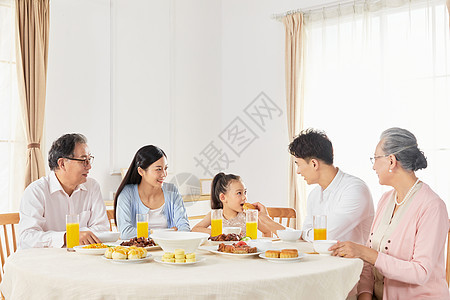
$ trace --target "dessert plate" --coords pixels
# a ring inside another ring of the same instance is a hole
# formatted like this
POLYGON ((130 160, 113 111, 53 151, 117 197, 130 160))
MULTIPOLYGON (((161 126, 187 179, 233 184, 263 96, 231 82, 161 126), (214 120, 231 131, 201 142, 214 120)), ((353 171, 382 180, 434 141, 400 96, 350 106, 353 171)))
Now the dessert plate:
POLYGON ((205 257, 199 256, 196 257, 196 261, 194 262, 178 263, 166 262, 162 261, 162 256, 159 256, 154 258, 155 262, 162 263, 160 264, 174 265, 178 266, 187 265, 191 265, 199 263, 205 261, 206 259, 205 257))
POLYGON ((151 260, 152 256, 151 254, 147 253, 147 255, 145 258, 137 259, 109 259, 104 256, 102 256, 102 259, 109 261, 113 263, 122 264, 134 264, 143 263, 151 260))
POLYGON ((259 257, 267 260, 271 262, 282 263, 288 263, 297 262, 304 258, 305 256, 306 255, 302 253, 298 253, 298 257, 292 258, 275 258, 267 257, 266 258, 265 253, 261 253, 260 252, 259 257))
POLYGON ((202 246, 198 249, 209 251, 209 252, 221 255, 229 256, 239 258, 243 258, 257 255, 262 253, 262 251, 259 251, 257 248, 257 252, 253 253, 240 254, 223 252, 217 251, 218 247, 216 246, 202 246))

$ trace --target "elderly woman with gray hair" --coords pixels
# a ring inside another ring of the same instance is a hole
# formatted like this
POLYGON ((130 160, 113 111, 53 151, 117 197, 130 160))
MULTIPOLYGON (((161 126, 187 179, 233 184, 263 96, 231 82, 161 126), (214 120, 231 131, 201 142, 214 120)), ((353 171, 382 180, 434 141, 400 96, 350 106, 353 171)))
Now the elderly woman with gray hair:
POLYGON ((380 184, 392 186, 393 190, 386 192, 379 202, 377 210, 366 246, 361 245, 351 242, 339 242, 331 248, 332 255, 351 258, 361 258, 364 262, 364 267, 358 286, 358 299, 426 299, 450 299, 449 290, 446 282, 445 267, 445 243, 449 225, 446 205, 438 195, 425 183, 416 177, 415 171, 427 167, 427 162, 423 152, 419 150, 415 136, 409 131, 399 128, 390 128, 383 132, 376 148, 374 156, 371 160, 380 184))

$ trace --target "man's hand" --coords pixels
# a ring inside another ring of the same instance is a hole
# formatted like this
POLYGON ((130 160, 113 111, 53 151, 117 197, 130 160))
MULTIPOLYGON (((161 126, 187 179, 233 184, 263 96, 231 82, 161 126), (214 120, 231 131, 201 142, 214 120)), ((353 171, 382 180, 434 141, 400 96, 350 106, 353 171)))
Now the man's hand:
POLYGON ((97 243, 101 243, 100 239, 94 235, 91 231, 80 231, 80 235, 79 242, 80 240, 80 245, 87 245, 97 243))

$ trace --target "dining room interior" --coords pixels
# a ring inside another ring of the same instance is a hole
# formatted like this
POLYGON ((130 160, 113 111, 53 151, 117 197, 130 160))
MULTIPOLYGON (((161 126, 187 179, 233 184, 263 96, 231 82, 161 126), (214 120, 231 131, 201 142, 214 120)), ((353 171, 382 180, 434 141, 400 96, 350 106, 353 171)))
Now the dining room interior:
POLYGON ((41 80, 43 94, 38 105, 41 112, 34 116, 24 113, 25 84, 18 81, 16 7, 22 0, 0 0, 0 213, 17 213, 23 192, 29 182, 25 178, 32 162, 40 166, 32 181, 49 174, 48 153, 53 141, 65 133, 81 133, 87 137, 89 148, 95 160, 88 174, 99 183, 107 209, 112 209, 115 194, 137 150, 145 145, 156 145, 166 152, 168 167, 167 182, 175 184, 183 197, 192 228, 210 209, 211 180, 219 172, 238 174, 245 181, 248 202, 262 202, 266 207, 295 209, 296 216, 287 227, 300 230, 306 214, 307 195, 314 189, 299 175, 295 174, 295 165, 288 148, 294 137, 307 127, 324 130, 333 143, 334 165, 343 171, 361 178, 369 187, 376 210, 380 197, 391 188, 381 185, 370 161, 382 132, 389 127, 406 128, 415 134, 428 160, 428 168, 416 173, 450 206, 450 190, 448 171, 450 164, 450 0, 182 0, 49 0, 46 62, 41 80), (39 162, 29 161, 30 151, 38 147, 39 162), (286 19, 292 15, 302 16, 296 21, 286 19))

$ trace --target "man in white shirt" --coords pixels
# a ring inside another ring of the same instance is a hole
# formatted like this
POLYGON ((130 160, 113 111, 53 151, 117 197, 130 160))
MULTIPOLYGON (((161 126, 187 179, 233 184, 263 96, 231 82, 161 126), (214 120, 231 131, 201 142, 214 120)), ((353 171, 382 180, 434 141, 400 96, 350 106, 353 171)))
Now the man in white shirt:
MULTIPOLYGON (((332 144, 324 132, 308 129, 300 133, 289 146, 290 153, 294 156, 297 167, 297 172, 306 180, 307 184, 319 184, 309 195, 307 202, 307 215, 303 225, 303 233, 302 238, 306 240, 313 240, 313 225, 312 220, 314 215, 327 215, 327 239, 332 239, 344 241, 351 241, 362 244, 366 242, 369 234, 374 215, 373 201, 368 187, 361 179, 343 172, 333 165, 333 151, 332 144)), ((261 205, 257 204, 259 210, 263 213, 260 219, 268 226, 277 229, 264 214, 264 209, 261 205)))
POLYGON ((108 231, 109 225, 104 204, 99 185, 94 179, 88 177, 93 159, 89 151, 86 138, 80 134, 65 134, 53 143, 49 153, 48 161, 51 170, 50 174, 35 181, 26 188, 23 195, 20 208, 19 237, 19 249, 35 247, 63 247, 66 243, 66 233, 65 216, 71 214, 79 214, 80 244, 82 245, 101 242, 93 232, 108 231))

